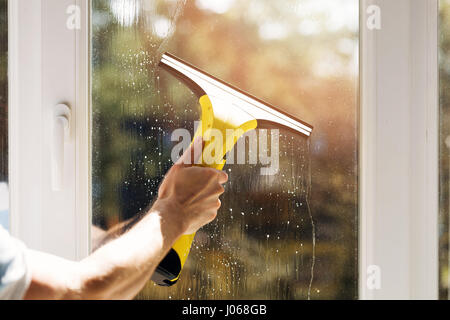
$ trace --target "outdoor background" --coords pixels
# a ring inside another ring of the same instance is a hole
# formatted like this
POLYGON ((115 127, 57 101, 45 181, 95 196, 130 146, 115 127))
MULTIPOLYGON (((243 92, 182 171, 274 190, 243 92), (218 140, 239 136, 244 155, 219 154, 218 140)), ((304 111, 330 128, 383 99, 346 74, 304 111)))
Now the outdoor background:
POLYGON ((449 205, 450 197, 449 198, 450 191, 449 187, 450 179, 449 174, 450 166, 450 68, 450 0, 440 0, 440 47, 439 51, 440 67, 440 162, 439 166, 440 170, 440 204, 439 243, 440 247, 439 254, 440 278, 440 291, 439 295, 441 299, 449 299, 449 285, 450 281, 449 268, 449 215, 450 209, 449 205))
POLYGON ((156 198, 158 186, 167 170, 171 167, 170 152, 175 143, 170 141, 171 132, 177 128, 189 128, 193 133, 193 121, 200 117, 197 99, 187 88, 157 66, 162 54, 168 51, 212 74, 259 97, 313 125, 314 129, 311 139, 281 131, 280 173, 272 177, 260 177, 258 166, 243 165, 225 166, 230 176, 217 220, 197 233, 190 256, 178 283, 172 288, 157 287, 150 281, 140 295, 140 299, 354 299, 358 297, 358 212, 357 208, 358 132, 358 33, 359 9, 357 0, 253 0, 249 1, 235 0, 93 0, 92 24, 93 30, 93 223, 106 229, 141 212, 156 198))

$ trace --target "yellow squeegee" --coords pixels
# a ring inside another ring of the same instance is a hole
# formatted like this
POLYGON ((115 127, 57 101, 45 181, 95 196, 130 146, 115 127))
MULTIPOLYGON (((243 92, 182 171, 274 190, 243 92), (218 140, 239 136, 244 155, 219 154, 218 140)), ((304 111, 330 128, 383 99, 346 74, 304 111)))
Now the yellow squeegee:
MULTIPOLYGON (((224 157, 233 147, 239 138, 247 132, 256 128, 262 124, 269 123, 297 132, 309 137, 312 131, 312 126, 243 91, 224 82, 191 65, 169 53, 164 53, 159 65, 187 85, 199 99, 201 110, 201 125, 195 134, 194 141, 197 136, 201 135, 205 141, 204 152, 216 141, 209 136, 212 128, 220 131, 226 143, 220 142, 223 153, 214 155, 220 160, 210 164, 202 163, 198 166, 210 167, 221 170, 225 164, 224 157)), ((157 268, 151 279, 156 283, 163 286, 171 286, 177 282, 190 250, 195 234, 181 236, 176 242, 170 251, 157 268)))

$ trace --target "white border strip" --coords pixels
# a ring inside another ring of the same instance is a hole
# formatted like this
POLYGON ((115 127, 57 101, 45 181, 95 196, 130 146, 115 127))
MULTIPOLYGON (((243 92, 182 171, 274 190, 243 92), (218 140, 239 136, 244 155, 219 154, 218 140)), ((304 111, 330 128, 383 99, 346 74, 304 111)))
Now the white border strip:
POLYGON ((76 198, 75 202, 76 210, 76 234, 77 250, 76 257, 78 261, 89 255, 91 244, 91 238, 90 234, 92 219, 92 210, 91 199, 92 195, 91 188, 91 106, 90 74, 91 76, 90 21, 91 1, 87 0, 76 0, 77 5, 80 7, 81 19, 81 29, 78 31, 76 41, 76 94, 76 167, 76 198))
POLYGON ((41 168, 41 156, 42 150, 38 147, 42 140, 42 134, 39 123, 42 118, 41 93, 41 45, 42 39, 41 34, 41 1, 25 2, 21 0, 8 0, 8 32, 9 44, 8 63, 9 101, 8 105, 9 121, 9 175, 10 197, 10 228, 11 234, 38 248, 42 248, 42 217, 41 213, 42 199, 41 190, 33 188, 34 183, 40 184, 42 179, 41 168), (25 129, 31 130, 34 134, 28 134, 25 129), (21 90, 26 87, 26 94, 21 90), (32 37, 29 30, 33 30, 32 37))
POLYGON ((90 64, 89 49, 89 0, 9 0, 9 132, 10 155, 9 160, 10 181, 11 233, 33 249, 44 251, 74 260, 83 258, 89 253, 90 207, 90 113, 89 68, 90 64), (49 115, 55 106, 63 102, 71 107, 71 133, 65 147, 64 187, 56 193, 51 187, 50 139, 51 135, 49 115), (67 21, 72 13, 67 10, 77 4, 80 10, 82 26, 79 30, 67 28, 67 21))
POLYGON ((361 74, 360 207, 360 299, 436 299, 438 295, 438 96, 437 32, 438 0, 361 0, 361 74), (374 4, 381 8, 381 30, 370 30, 366 27, 367 7, 374 4), (366 285, 376 275, 368 273, 372 265, 380 271, 381 287, 376 288, 366 285))

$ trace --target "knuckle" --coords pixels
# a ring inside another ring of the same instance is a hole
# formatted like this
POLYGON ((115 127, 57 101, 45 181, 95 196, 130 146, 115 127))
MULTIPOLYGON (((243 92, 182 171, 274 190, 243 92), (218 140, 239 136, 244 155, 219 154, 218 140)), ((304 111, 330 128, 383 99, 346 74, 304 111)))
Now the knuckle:
POLYGON ((212 211, 214 212, 211 212, 209 216, 209 220, 210 222, 216 219, 217 215, 217 211, 212 211))
POLYGON ((209 178, 213 178, 216 174, 214 170, 215 169, 210 168, 207 168, 206 172, 205 172, 207 177, 209 178))
POLYGON ((183 163, 177 163, 173 165, 172 170, 176 171, 181 169, 185 167, 183 163))

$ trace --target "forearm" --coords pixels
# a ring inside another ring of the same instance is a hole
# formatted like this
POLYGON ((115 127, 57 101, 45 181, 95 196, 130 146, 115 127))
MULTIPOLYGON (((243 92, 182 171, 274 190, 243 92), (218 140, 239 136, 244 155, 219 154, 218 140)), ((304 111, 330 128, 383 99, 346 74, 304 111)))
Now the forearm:
MULTIPOLYGON (((46 256, 38 253, 32 255, 38 262, 29 264, 33 268, 38 268, 32 272, 32 282, 25 298, 46 299, 123 299, 132 298, 140 291, 151 276, 159 263, 169 251, 171 247, 182 234, 193 234, 201 227, 215 219, 220 205, 219 197, 224 191, 223 185, 228 179, 227 173, 214 169, 186 166, 185 163, 195 163, 191 161, 185 161, 190 157, 195 158, 194 148, 192 144, 176 164, 169 170, 158 191, 158 199, 148 214, 128 231, 120 237, 106 244, 82 261, 77 263, 46 256)), ((196 139, 194 145, 202 144, 202 139, 196 139)))
POLYGON ((170 210, 176 210, 163 203, 157 202, 150 213, 120 238, 112 241, 99 249, 90 256, 81 262, 80 276, 82 280, 80 291, 84 298, 100 298, 125 299, 134 297, 142 288, 149 279, 159 263, 168 252, 173 244, 183 232, 182 227, 170 220, 170 210))
POLYGON ((47 269, 58 269, 53 272, 42 272, 42 267, 45 268, 46 263, 41 263, 41 267, 33 275, 33 281, 29 291, 28 298, 47 299, 45 298, 61 299, 127 299, 132 298, 140 291, 151 276, 159 263, 164 257, 178 237, 183 234, 183 227, 171 220, 171 210, 177 210, 164 202, 157 202, 148 214, 130 230, 121 237, 110 242, 99 249, 81 262, 73 263, 56 260, 58 266, 50 268, 47 264, 47 269), (43 283, 54 283, 48 288, 41 286, 40 293, 46 293, 45 297, 37 296, 39 285, 43 283), (38 279, 34 279, 34 275, 38 275, 38 279))
POLYGON ((137 223, 143 218, 142 214, 138 214, 132 218, 122 222, 118 223, 112 227, 107 230, 104 230, 94 225, 91 226, 91 244, 92 252, 96 251, 101 247, 113 240, 119 237, 129 230, 137 223))

